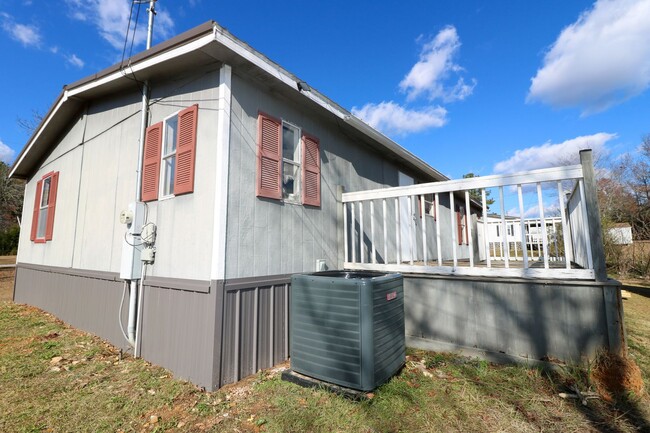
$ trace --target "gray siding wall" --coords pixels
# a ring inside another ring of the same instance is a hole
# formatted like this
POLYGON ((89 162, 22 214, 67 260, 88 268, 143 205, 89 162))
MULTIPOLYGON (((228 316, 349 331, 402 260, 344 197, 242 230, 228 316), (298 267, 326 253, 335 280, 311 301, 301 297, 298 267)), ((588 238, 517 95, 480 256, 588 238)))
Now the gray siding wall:
MULTIPOLYGON (((140 93, 134 92, 109 97, 90 103, 55 146, 40 168, 26 184, 23 224, 17 262, 110 272, 119 272, 125 226, 119 224, 119 212, 135 200, 136 167, 140 125, 140 93), (44 244, 34 244, 29 240, 36 181, 51 170, 60 172, 53 240, 44 244)), ((215 176, 217 115, 219 75, 218 64, 161 82, 152 82, 150 125, 194 103, 199 104, 194 193, 148 203, 148 218, 158 226, 156 263, 146 271, 149 276, 210 280, 211 270, 215 176)))
POLYGON ((329 268, 336 268, 338 260, 336 185, 343 185, 346 191, 370 189, 397 185, 399 168, 365 145, 346 136, 334 121, 267 91, 262 87, 238 76, 234 69, 232 80, 232 111, 230 161, 228 193, 228 217, 226 251, 226 279, 314 271, 316 259, 325 259, 329 268), (257 124, 258 110, 292 123, 320 139, 321 149, 321 207, 317 208, 257 198, 255 194, 257 124))
POLYGON ((584 358, 593 358, 598 348, 618 351, 623 341, 622 308, 620 298, 620 283, 611 280, 607 283, 583 282, 535 281, 501 279, 452 277, 448 278, 431 276, 425 277, 408 276, 404 278, 405 292, 406 332, 408 345, 431 350, 465 350, 474 355, 483 354, 490 356, 537 360, 551 358, 578 362, 584 358))

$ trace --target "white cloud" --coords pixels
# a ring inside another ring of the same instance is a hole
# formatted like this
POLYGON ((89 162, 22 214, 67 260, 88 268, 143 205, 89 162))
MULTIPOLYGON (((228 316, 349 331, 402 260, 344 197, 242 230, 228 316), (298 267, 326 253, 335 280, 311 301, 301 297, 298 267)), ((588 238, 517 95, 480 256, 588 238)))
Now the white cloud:
MULTIPOLYGON (((131 2, 127 0, 111 0, 107 1, 95 0, 65 0, 70 10, 70 16, 76 20, 90 23, 96 27, 101 37, 116 49, 123 50, 131 6, 131 2)), ((154 24, 154 41, 170 38, 175 24, 167 11, 157 6, 154 24)), ((134 46, 140 46, 146 41, 147 23, 146 3, 141 6, 139 23, 136 29, 134 46)), ((135 9, 131 24, 131 30, 133 30, 135 18, 135 9)), ((131 35, 128 40, 130 46, 131 35)))
POLYGON ((561 165, 566 165, 567 162, 576 163, 578 162, 579 151, 583 149, 592 149, 596 155, 606 153, 606 143, 618 136, 615 134, 600 132, 592 135, 581 136, 555 144, 548 142, 542 145, 530 147, 522 150, 517 150, 513 156, 508 159, 495 164, 493 171, 502 174, 546 168, 561 165))
POLYGON ((0 140, 0 160, 9 164, 13 159, 13 157, 15 153, 15 151, 5 144, 0 140))
POLYGON ((1 25, 4 31, 8 33, 10 37, 26 46, 32 46, 36 47, 40 46, 42 39, 40 31, 36 26, 16 23, 12 16, 4 12, 0 13, 1 25))
POLYGON ((609 107, 641 93, 650 86, 650 0, 597 0, 592 9, 582 13, 576 22, 568 26, 562 31, 545 56, 543 64, 532 79, 527 101, 539 101, 557 107, 581 107, 585 115, 605 110, 609 107))
POLYGON ((73 66, 78 67, 76 68, 81 68, 85 65, 84 61, 74 54, 67 56, 65 56, 67 62, 73 66))
POLYGON ((369 103, 360 108, 352 107, 352 113, 363 120, 371 126, 388 133, 393 132, 399 134, 404 134, 418 132, 431 128, 443 126, 447 121, 446 117, 447 111, 443 107, 437 106, 431 106, 418 110, 408 109, 392 101, 377 104, 369 103))
POLYGON ((470 84, 466 83, 463 77, 458 78, 454 84, 449 84, 451 76, 461 73, 465 70, 453 61, 461 45, 455 26, 447 26, 438 33, 435 38, 423 45, 419 60, 399 84, 400 89, 407 93, 408 100, 413 100, 424 94, 431 100, 440 99, 446 102, 462 100, 471 95, 476 84, 476 80, 472 79, 470 84))

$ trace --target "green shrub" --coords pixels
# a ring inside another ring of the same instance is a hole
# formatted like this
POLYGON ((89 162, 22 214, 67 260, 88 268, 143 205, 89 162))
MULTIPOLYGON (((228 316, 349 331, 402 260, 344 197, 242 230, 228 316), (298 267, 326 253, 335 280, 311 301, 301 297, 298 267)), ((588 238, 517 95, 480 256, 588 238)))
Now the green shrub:
POLYGON ((0 255, 14 255, 17 253, 20 229, 17 225, 0 232, 0 255))

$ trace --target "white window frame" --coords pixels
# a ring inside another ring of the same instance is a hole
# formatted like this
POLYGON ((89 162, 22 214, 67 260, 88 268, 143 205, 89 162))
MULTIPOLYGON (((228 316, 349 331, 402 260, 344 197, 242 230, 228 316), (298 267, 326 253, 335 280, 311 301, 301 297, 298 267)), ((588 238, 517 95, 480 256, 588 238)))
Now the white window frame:
MULTIPOLYGON (((177 118, 176 134, 178 131, 178 116, 181 110, 180 110, 163 119, 162 130, 162 139, 160 153, 161 156, 160 165, 159 199, 162 200, 172 198, 174 197, 174 183, 175 179, 173 178, 170 186, 170 192, 165 195, 165 189, 166 185, 165 183, 167 172, 167 167, 165 163, 167 159, 172 158, 176 159, 178 143, 175 144, 174 151, 167 154, 164 153, 167 136, 167 124, 169 120, 175 117, 177 118)), ((175 140, 177 140, 176 136, 175 140)), ((175 170, 175 163, 174 168, 175 170)))
POLYGON ((35 240, 45 240, 47 233, 47 223, 49 211, 49 205, 51 193, 53 174, 42 179, 41 189, 39 201, 39 207, 37 227, 36 235, 35 240), (43 206, 43 200, 45 193, 46 189, 45 187, 46 183, 48 184, 47 193, 48 191, 47 202, 43 206), (43 229, 42 234, 40 230, 41 226, 43 229))
POLYGON ((282 126, 281 124, 282 131, 281 135, 282 139, 281 143, 282 155, 281 177, 282 183, 282 201, 286 203, 297 204, 301 204, 302 200, 301 192, 302 172, 302 131, 300 127, 292 123, 282 120, 282 126), (285 126, 295 131, 298 137, 297 150, 297 161, 290 158, 286 158, 284 154, 284 130, 285 126), (294 166, 297 170, 297 174, 294 178, 294 192, 286 197, 284 191, 284 175, 285 163, 294 166))

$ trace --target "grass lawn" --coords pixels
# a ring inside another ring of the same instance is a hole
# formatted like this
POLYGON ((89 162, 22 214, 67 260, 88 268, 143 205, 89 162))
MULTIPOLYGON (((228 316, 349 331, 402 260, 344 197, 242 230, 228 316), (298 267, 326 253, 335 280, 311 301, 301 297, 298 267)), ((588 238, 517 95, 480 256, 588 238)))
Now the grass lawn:
MULTIPOLYGON (((410 350, 407 364, 400 374, 378 389, 369 401, 353 402, 321 390, 310 390, 282 381, 278 372, 288 364, 258 374, 213 393, 207 393, 142 360, 128 357, 121 359, 116 349, 98 338, 72 328, 35 308, 13 304, 5 294, 5 284, 0 276, 0 432, 172 432, 197 431, 230 432, 481 432, 623 432, 650 431, 650 398, 647 392, 637 395, 625 393, 608 400, 601 398, 588 399, 586 407, 577 399, 563 399, 558 395, 575 387, 583 393, 595 392, 596 388, 588 373, 590 368, 559 367, 553 372, 515 366, 500 366, 453 355, 410 350)), ((636 360, 646 383, 650 383, 650 289, 635 285, 633 297, 625 302, 627 333, 631 357, 636 360)))
POLYGON ((16 262, 16 257, 15 255, 11 256, 4 256, 0 255, 0 265, 13 264, 17 263, 16 262))

